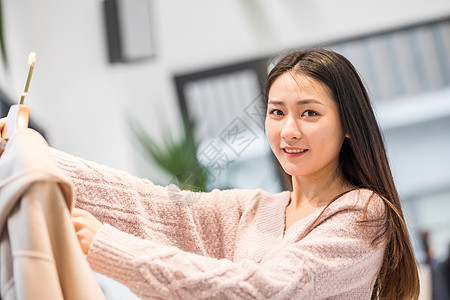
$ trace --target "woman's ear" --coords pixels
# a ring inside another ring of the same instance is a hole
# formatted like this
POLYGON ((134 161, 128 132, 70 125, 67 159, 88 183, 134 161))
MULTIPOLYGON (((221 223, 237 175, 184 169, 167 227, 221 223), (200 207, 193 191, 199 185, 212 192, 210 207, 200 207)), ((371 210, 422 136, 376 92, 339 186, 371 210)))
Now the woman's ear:
POLYGON ((347 138, 350 138, 350 135, 348 133, 344 136, 347 138))

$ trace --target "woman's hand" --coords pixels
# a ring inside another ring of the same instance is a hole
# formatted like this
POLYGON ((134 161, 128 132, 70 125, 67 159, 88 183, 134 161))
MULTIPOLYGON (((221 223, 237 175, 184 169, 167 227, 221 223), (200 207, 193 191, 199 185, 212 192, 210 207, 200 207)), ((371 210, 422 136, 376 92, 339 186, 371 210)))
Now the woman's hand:
MULTIPOLYGON (((6 146, 7 140, 3 139, 0 138, 0 157, 4 151, 4 150, 6 146)), ((7 118, 5 117, 0 119, 0 136, 1 138, 1 134, 5 126, 7 118)))
POLYGON ((78 208, 74 208, 72 212, 72 219, 78 240, 84 254, 87 254, 92 243, 93 239, 95 235, 102 225, 102 223, 96 219, 93 215, 86 211, 78 208))

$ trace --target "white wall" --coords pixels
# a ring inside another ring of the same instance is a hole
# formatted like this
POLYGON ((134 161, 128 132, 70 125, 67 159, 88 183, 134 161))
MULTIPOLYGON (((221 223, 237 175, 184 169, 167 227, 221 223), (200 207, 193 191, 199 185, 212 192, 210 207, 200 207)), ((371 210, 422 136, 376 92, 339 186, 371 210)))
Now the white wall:
MULTIPOLYGON (((70 1, 52 0, 3 0, 6 38, 10 65, 8 73, 2 66, 0 73, 1 86, 12 99, 18 99, 25 82, 27 70, 26 60, 30 51, 37 52, 37 62, 27 103, 31 108, 32 117, 44 128, 51 145, 64 151, 138 174, 143 174, 142 159, 138 157, 134 146, 130 144, 129 132, 124 121, 124 114, 133 113, 149 129, 154 137, 159 138, 160 129, 167 126, 177 129, 179 113, 172 80, 174 74, 256 56, 261 56, 288 48, 414 22, 450 14, 450 2, 446 0, 410 1, 358 1, 310 0, 262 1, 236 0, 220 1, 202 0, 180 1, 153 1, 154 28, 157 55, 155 59, 138 64, 120 65, 108 65, 101 1, 89 0, 70 1)), ((154 177, 165 178, 155 170, 154 177)))

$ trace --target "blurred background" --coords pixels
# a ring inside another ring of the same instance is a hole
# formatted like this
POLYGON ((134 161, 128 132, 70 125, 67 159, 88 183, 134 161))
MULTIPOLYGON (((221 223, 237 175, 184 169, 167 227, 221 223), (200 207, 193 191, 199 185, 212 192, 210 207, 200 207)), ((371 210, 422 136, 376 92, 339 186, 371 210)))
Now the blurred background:
MULTIPOLYGON (((449 287, 443 267, 449 255, 450 225, 450 0, 359 1, 355 0, 229 0, 225 1, 207 0, 176 1, 168 0, 87 0, 72 1, 50 0, 1 0, 1 21, 2 59, 0 63, 0 93, 3 117, 10 105, 17 102, 24 87, 28 70, 27 59, 31 51, 37 52, 37 61, 26 104, 30 107, 32 126, 42 132, 51 146, 74 155, 123 170, 163 185, 173 183, 196 190, 209 190, 213 188, 261 188, 275 192, 284 189, 272 161, 262 125, 264 114, 261 95, 267 70, 280 54, 296 48, 323 47, 333 49, 347 57, 357 68, 366 84, 384 134, 392 168, 403 205, 418 262, 431 268, 423 268, 424 285, 422 299, 431 299, 431 288, 434 283, 434 299, 447 299, 441 287, 449 287)), ((127 289, 101 276, 97 276, 109 299, 132 299, 127 289)))

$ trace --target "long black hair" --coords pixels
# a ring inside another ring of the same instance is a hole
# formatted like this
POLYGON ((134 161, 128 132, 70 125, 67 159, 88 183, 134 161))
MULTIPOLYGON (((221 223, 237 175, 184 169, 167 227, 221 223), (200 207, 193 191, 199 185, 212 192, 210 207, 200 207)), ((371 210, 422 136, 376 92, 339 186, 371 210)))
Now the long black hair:
POLYGON ((344 131, 351 137, 345 139, 340 153, 340 166, 345 179, 355 187, 371 189, 382 198, 386 206, 386 212, 380 232, 374 239, 374 243, 382 238, 387 241, 383 264, 375 284, 372 299, 417 299, 419 292, 419 284, 417 267, 403 215, 401 205, 390 168, 386 153, 382 135, 377 122, 366 90, 354 66, 343 56, 333 51, 322 49, 296 50, 286 55, 273 67, 268 76, 265 89, 266 100, 273 82, 280 76, 287 72, 294 72, 311 77, 326 85, 331 91, 332 97, 337 103, 344 131))

